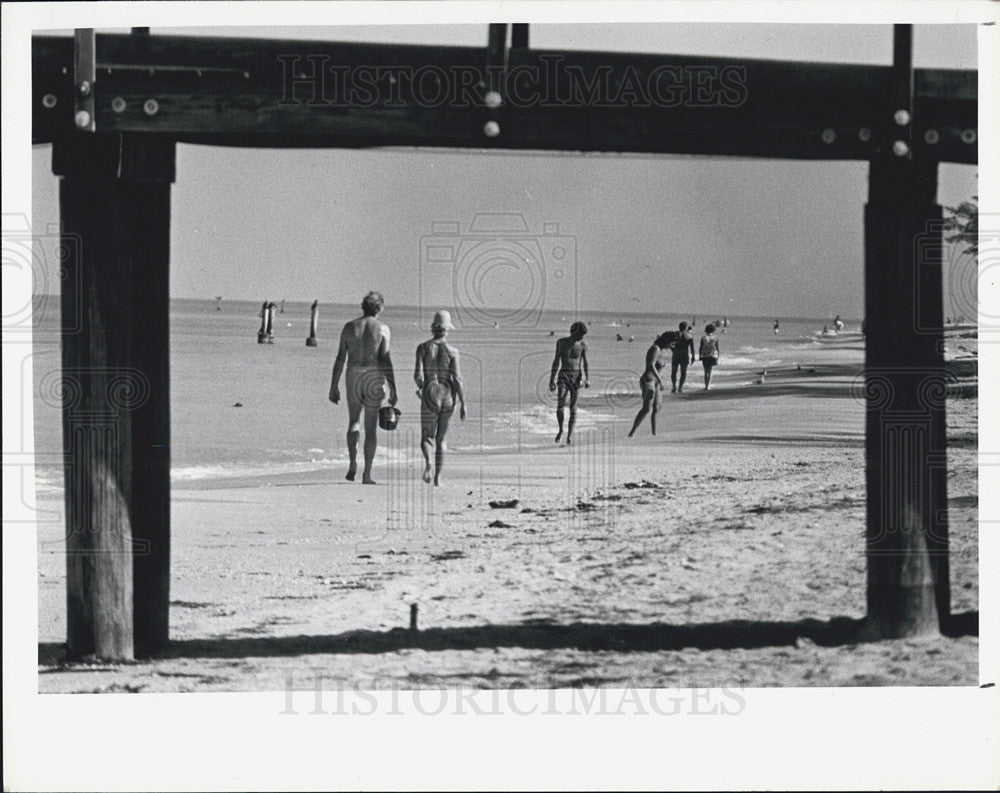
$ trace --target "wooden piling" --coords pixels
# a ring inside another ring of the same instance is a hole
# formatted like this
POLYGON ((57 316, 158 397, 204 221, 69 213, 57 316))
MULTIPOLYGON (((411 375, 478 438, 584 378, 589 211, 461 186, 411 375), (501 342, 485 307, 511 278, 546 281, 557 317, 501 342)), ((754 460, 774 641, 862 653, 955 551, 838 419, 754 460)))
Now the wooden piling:
POLYGON ((909 31, 896 26, 896 89, 893 109, 887 109, 893 142, 870 165, 868 203, 865 210, 866 452, 867 504, 867 633, 870 638, 892 638, 934 633, 949 613, 945 435, 945 372, 942 350, 941 209, 936 203, 937 163, 914 157, 910 133, 912 110, 912 72, 909 68, 909 31))
POLYGON ((306 341, 306 346, 314 347, 318 346, 317 334, 318 314, 318 301, 314 301, 311 307, 310 334, 306 341))
POLYGON ((68 251, 62 288, 64 405, 63 432, 66 453, 67 649, 69 658, 93 657, 125 661, 163 645, 167 639, 169 596, 169 374, 167 335, 169 231, 169 194, 173 173, 173 142, 141 143, 126 136, 82 133, 53 147, 53 170, 59 176, 63 247, 68 251))

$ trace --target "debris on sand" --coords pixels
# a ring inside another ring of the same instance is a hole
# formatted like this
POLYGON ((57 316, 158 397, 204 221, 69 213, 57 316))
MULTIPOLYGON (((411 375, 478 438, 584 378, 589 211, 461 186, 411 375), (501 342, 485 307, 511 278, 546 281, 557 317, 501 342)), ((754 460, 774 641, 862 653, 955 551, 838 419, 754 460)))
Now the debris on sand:
POLYGON ((591 511, 597 509, 596 505, 590 502, 583 501, 579 501, 576 506, 576 509, 580 511, 591 511))
POLYGON ((493 528, 516 528, 514 526, 498 519, 499 520, 495 520, 488 524, 488 527, 493 528))
POLYGON ((622 486, 628 489, 660 489, 661 485, 644 479, 639 482, 627 482, 622 486))
POLYGON ((433 561, 444 561, 453 559, 464 558, 465 556, 464 552, 460 550, 452 550, 437 554, 432 554, 431 559, 433 561))
POLYGON ((512 509, 518 506, 520 502, 517 498, 512 500, 502 501, 489 501, 489 507, 496 509, 512 509))
POLYGON ((523 514, 528 514, 533 513, 536 511, 535 510, 529 507, 525 507, 519 511, 523 514))

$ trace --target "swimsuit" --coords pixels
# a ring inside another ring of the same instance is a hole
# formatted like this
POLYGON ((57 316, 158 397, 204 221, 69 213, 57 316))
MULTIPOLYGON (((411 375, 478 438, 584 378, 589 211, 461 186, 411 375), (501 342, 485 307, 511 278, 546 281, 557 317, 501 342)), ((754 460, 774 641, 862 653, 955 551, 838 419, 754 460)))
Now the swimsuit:
POLYGON ((431 342, 432 346, 424 347, 422 358, 423 369, 426 379, 420 391, 422 409, 438 414, 452 413, 456 405, 456 389, 452 378, 451 365, 454 360, 451 350, 443 343, 431 342), (439 370, 442 364, 447 364, 448 371, 441 380, 437 373, 427 373, 431 370, 428 364, 428 354, 433 350, 434 354, 433 359, 439 370))
POLYGON ((365 407, 377 409, 381 406, 387 395, 387 385, 385 376, 381 367, 374 365, 369 366, 356 366, 348 367, 345 374, 345 388, 348 401, 361 404, 365 407))

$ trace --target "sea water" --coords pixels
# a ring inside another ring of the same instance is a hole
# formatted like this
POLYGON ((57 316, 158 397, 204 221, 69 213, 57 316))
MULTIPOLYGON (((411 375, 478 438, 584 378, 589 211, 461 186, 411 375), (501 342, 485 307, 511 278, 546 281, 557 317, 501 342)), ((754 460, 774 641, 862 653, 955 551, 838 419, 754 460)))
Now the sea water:
MULTIPOLYGON (((171 300, 170 331, 172 479, 179 482, 343 468, 346 458, 346 406, 329 403, 330 376, 342 325, 360 313, 356 305, 320 305, 317 348, 304 344, 310 330, 310 303, 288 302, 274 314, 274 344, 257 344, 261 303, 225 300, 218 311, 215 300, 171 300)), ((661 331, 676 329, 680 320, 695 321, 695 349, 707 323, 718 317, 554 311, 514 316, 452 312, 457 327, 448 338, 459 349, 470 420, 460 424, 456 413, 449 439, 452 450, 485 452, 550 447, 555 429, 555 396, 548 388, 556 341, 576 318, 586 322, 590 388, 581 392, 577 430, 629 424, 639 404, 639 379, 647 350, 661 331)), ((832 337, 820 333, 830 319, 782 319, 776 335, 773 318, 730 317, 720 336, 721 359, 713 383, 722 388, 749 387, 763 369, 791 368, 815 360, 817 353, 832 337)), ((59 488, 61 443, 61 401, 52 387, 60 367, 58 312, 45 312, 35 331, 32 387, 38 490, 59 488)), ((380 318, 391 327, 391 349, 402 416, 400 439, 419 436, 419 404, 413 379, 416 344, 428 338, 432 309, 388 306, 380 318)), ((419 458, 417 444, 382 444, 377 460, 419 458)), ((697 362, 689 368, 687 391, 702 388, 702 366, 697 362)), ((839 340, 860 339, 857 322, 849 322, 839 340)))

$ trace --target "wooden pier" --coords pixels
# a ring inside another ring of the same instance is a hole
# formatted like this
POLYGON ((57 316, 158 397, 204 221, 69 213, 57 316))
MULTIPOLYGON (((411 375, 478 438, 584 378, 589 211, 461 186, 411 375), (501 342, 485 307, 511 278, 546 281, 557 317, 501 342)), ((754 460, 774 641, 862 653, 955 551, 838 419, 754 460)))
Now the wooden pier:
POLYGON ((668 154, 870 162, 869 199, 865 211, 865 266, 868 637, 898 637, 938 631, 949 611, 941 261, 944 243, 935 183, 940 162, 977 163, 977 72, 912 68, 911 26, 896 25, 892 67, 660 55, 532 50, 526 25, 492 24, 484 48, 400 46, 281 40, 156 36, 141 28, 128 35, 36 36, 32 56, 32 141, 53 144, 53 169, 59 177, 63 231, 82 252, 62 296, 67 323, 84 307, 80 332, 64 334, 63 371, 73 396, 63 406, 66 454, 68 655, 121 660, 157 652, 168 643, 170 540, 168 298, 170 193, 176 143, 279 148, 420 147, 668 154))

